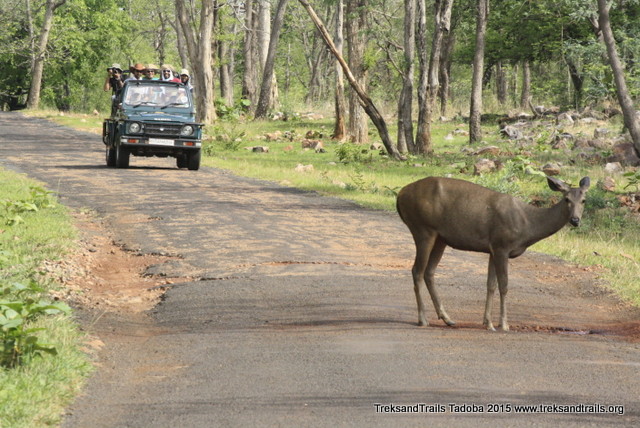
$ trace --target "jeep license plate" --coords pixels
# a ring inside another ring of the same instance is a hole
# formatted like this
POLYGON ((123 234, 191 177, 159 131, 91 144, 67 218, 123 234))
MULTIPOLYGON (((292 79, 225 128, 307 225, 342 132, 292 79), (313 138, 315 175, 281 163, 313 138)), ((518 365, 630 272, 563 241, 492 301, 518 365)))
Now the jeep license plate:
POLYGON ((174 145, 174 140, 166 139, 162 139, 150 138, 149 140, 149 144, 157 145, 172 146, 174 145))

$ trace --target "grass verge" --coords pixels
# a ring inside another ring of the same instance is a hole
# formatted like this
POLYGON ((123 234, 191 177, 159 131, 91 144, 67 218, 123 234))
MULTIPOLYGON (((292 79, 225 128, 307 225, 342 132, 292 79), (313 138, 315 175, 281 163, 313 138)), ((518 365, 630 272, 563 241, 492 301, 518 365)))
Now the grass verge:
MULTIPOLYGON (((39 318, 28 327, 44 329, 37 334, 43 342, 55 345, 58 354, 54 356, 46 354, 25 359, 24 364, 12 369, 0 368, 0 425, 8 427, 44 427, 59 424, 64 409, 78 392, 91 369, 87 356, 80 349, 83 338, 71 316, 58 315, 39 318)), ((0 169, 0 284, 25 283, 34 280, 49 289, 57 286, 39 274, 39 268, 44 260, 60 259, 71 247, 76 237, 76 232, 65 208, 55 202, 55 198, 37 183, 19 174, 0 169)))

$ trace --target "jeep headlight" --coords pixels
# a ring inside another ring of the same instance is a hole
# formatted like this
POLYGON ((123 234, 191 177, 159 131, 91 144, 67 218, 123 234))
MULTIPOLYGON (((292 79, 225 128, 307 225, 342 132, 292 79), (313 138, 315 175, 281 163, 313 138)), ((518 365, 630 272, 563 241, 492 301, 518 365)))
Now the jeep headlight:
POLYGON ((191 125, 186 125, 182 127, 180 134, 181 136, 186 137, 193 135, 194 131, 194 127, 191 125))
POLYGON ((136 122, 131 122, 129 125, 129 133, 137 133, 141 132, 142 126, 140 123, 136 122))

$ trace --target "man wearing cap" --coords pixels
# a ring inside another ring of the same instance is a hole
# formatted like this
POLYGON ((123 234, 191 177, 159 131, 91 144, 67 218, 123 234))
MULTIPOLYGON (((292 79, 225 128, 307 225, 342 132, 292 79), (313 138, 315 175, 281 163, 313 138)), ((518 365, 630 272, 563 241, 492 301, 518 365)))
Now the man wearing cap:
POLYGON ((104 87, 104 91, 112 90, 114 96, 121 90, 124 84, 122 73, 122 70, 119 64, 115 63, 111 65, 113 66, 107 68, 107 76, 105 80, 104 87))
POLYGON ((190 75, 187 69, 182 69, 180 73, 180 79, 183 84, 192 92, 193 92, 193 87, 191 84, 190 79, 190 75))
POLYGON ((147 69, 146 68, 143 64, 139 63, 136 64, 132 66, 131 66, 129 70, 132 74, 125 80, 141 80, 143 76, 143 72, 147 69))

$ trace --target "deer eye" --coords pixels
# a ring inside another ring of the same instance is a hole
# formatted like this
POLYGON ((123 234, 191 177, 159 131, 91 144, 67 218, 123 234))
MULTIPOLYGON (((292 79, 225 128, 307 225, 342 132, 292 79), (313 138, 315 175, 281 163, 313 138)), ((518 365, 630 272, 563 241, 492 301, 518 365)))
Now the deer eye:
POLYGON ((565 202, 570 203, 570 199, 567 197, 566 199, 565 197, 565 202))

